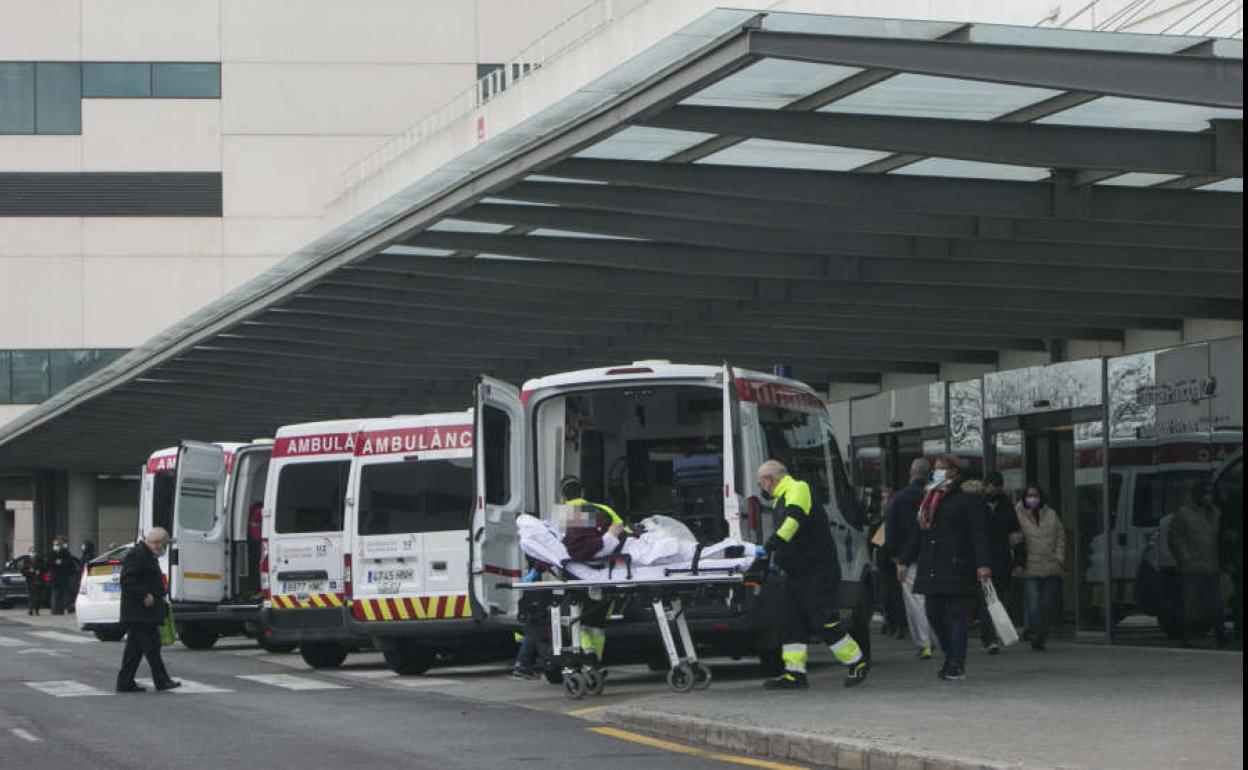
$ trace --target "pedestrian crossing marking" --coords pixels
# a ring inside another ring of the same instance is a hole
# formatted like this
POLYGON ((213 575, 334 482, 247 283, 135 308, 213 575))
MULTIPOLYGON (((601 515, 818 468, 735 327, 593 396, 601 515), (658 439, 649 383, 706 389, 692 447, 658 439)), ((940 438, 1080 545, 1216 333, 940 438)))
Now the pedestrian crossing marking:
POLYGON ((37 632, 27 632, 28 635, 50 640, 75 643, 80 644, 91 644, 95 642, 95 638, 82 635, 55 631, 39 631, 37 632))
POLYGON ((383 670, 369 670, 340 670, 338 674, 364 679, 384 679, 397 677, 399 675, 391 670, 381 669, 383 670))
POLYGON ((0 636, 0 647, 7 647, 11 648, 29 646, 30 643, 8 637, 0 636))
MULTIPOLYGON (((181 679, 182 686, 172 691, 175 694, 183 695, 221 693, 229 693, 235 691, 229 689, 217 687, 192 680, 181 679)), ((149 678, 137 678, 136 682, 150 689, 154 687, 153 681, 149 678)))
POLYGON ((394 683, 407 687, 414 688, 453 685, 458 685, 463 683, 453 679, 422 677, 408 678, 406 677, 394 679, 394 683))
POLYGON ((108 691, 96 687, 72 680, 57 680, 55 681, 27 682, 23 683, 32 688, 58 698, 71 697, 83 697, 109 695, 108 691))
POLYGON ((302 691, 340 689, 348 689, 348 685, 341 685, 315 679, 287 674, 263 674, 261 675, 239 675, 238 678, 291 690, 302 691))

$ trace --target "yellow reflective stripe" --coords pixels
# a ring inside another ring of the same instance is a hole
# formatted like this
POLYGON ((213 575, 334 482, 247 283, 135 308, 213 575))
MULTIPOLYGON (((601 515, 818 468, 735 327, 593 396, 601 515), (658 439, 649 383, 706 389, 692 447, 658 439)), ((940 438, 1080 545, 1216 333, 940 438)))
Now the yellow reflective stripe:
POLYGON ((411 618, 402 599, 393 600, 394 607, 398 615, 401 620, 409 620, 411 618))
POLYGON ((429 609, 426 603, 426 599, 422 597, 417 597, 413 599, 413 605, 415 613, 415 619, 420 620, 424 620, 429 618, 429 609))
POLYGON ((784 506, 794 506, 800 509, 804 514, 809 514, 812 506, 812 499, 809 485, 805 482, 786 475, 781 481, 777 483, 773 491, 774 496, 784 506))
POLYGON ((361 600, 360 603, 366 620, 373 621, 377 619, 376 617, 374 603, 372 600, 361 600))
POLYGON ((323 598, 319 595, 314 594, 309 597, 310 603, 316 607, 325 608, 326 604, 323 598))
POLYGON ((394 619, 389 602, 383 599, 379 601, 379 609, 383 620, 389 621, 394 619))
POLYGON ((787 542, 791 542, 793 538, 799 529, 800 523, 791 516, 787 516, 776 532, 777 537, 787 542))
POLYGON ((195 580, 216 581, 221 579, 221 575, 217 573, 191 572, 182 572, 182 577, 185 579, 195 580))
POLYGON ((338 595, 334 594, 325 595, 327 600, 333 607, 342 607, 342 599, 338 595))

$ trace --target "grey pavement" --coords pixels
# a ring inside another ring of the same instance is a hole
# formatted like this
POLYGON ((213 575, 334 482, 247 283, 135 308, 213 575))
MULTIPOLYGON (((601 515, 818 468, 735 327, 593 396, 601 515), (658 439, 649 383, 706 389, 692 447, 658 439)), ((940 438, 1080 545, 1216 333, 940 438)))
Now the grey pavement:
POLYGON ((709 691, 693 697, 664 693, 632 700, 596 715, 606 721, 732 750, 798 761, 813 761, 847 770, 992 767, 1133 770, 1164 768, 1171 770, 1239 770, 1243 765, 1243 653, 1050 643, 1049 652, 1034 653, 1024 645, 990 657, 973 640, 966 681, 953 683, 937 680, 938 662, 914 661, 912 646, 876 639, 876 667, 866 685, 849 691, 841 687, 841 669, 828 661, 812 669, 812 689, 805 692, 764 692, 755 681, 716 682, 709 691))

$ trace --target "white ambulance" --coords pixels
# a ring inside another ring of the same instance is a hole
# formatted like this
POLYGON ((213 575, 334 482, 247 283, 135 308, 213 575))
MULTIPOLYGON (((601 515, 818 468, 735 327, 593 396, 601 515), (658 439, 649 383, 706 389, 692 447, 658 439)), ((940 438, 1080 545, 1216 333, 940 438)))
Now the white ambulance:
POLYGON ((180 639, 190 649, 210 648, 221 635, 259 636, 260 604, 258 507, 261 503, 271 446, 263 440, 252 444, 184 441, 178 446, 155 451, 148 459, 141 476, 139 535, 158 525, 170 531, 174 542, 160 563, 167 579, 180 639))
POLYGON ((348 627, 371 638, 391 668, 399 674, 422 674, 441 656, 453 655, 460 659, 497 654, 512 647, 511 633, 485 630, 474 618, 468 595, 468 528, 474 490, 473 453, 475 428, 472 411, 369 420, 361 424, 357 437, 346 505, 344 569, 348 627))
MULTIPOLYGON (((507 587, 523 570, 513 518, 521 510, 547 517, 558 502, 560 479, 571 474, 582 479, 586 499, 610 505, 630 524, 657 513, 679 518, 705 543, 731 535, 762 544, 778 524, 756 485, 755 470, 768 457, 782 461, 793 475, 809 483, 817 500, 824 505, 834 534, 842 576, 840 607, 853 610, 855 634, 865 650, 869 644, 870 582, 868 539, 860 506, 854 500, 827 409, 811 387, 791 379, 724 366, 677 365, 666 361, 643 361, 629 365, 564 373, 528 381, 521 390, 487 377, 479 383, 476 413, 476 489, 469 545, 472 551, 470 597, 477 619, 515 619, 518 594, 507 587)), ((692 609, 693 625, 710 650, 741 656, 778 647, 779 603, 767 592, 758 600, 746 596, 732 606, 700 606, 692 609)), ((646 642, 636 651, 666 669, 666 658, 643 645, 652 641, 645 608, 625 608, 616 621, 620 628, 609 633, 608 655, 627 647, 630 628, 646 642)))
POLYGON ((349 652, 367 643, 367 638, 352 633, 345 625, 344 606, 346 590, 343 571, 344 508, 358 433, 363 421, 358 419, 315 422, 281 427, 275 435, 263 504, 263 544, 260 568, 263 599, 262 632, 269 644, 297 644, 306 663, 317 668, 340 666, 349 652))

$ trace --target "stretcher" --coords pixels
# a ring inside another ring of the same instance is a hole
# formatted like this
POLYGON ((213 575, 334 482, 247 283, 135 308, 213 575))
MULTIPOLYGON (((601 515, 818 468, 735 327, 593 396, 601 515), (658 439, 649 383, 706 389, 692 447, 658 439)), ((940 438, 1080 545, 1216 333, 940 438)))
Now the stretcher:
POLYGON ((582 612, 588 603, 639 599, 651 609, 668 661, 667 683, 675 692, 685 692, 710 686, 711 670, 699 661, 685 613, 686 605, 711 596, 729 597, 733 591, 744 590, 747 576, 755 561, 753 544, 716 544, 705 549, 709 556, 702 558, 703 548, 695 548, 691 559, 684 558, 672 548, 659 564, 637 564, 633 557, 617 548, 587 561, 572 560, 559 542, 551 540, 535 520, 520 526, 522 548, 530 557, 545 565, 555 579, 536 582, 512 582, 512 589, 539 598, 549 616, 552 652, 549 663, 561 670, 566 696, 575 699, 604 692, 607 674, 594 652, 581 646, 582 612))

